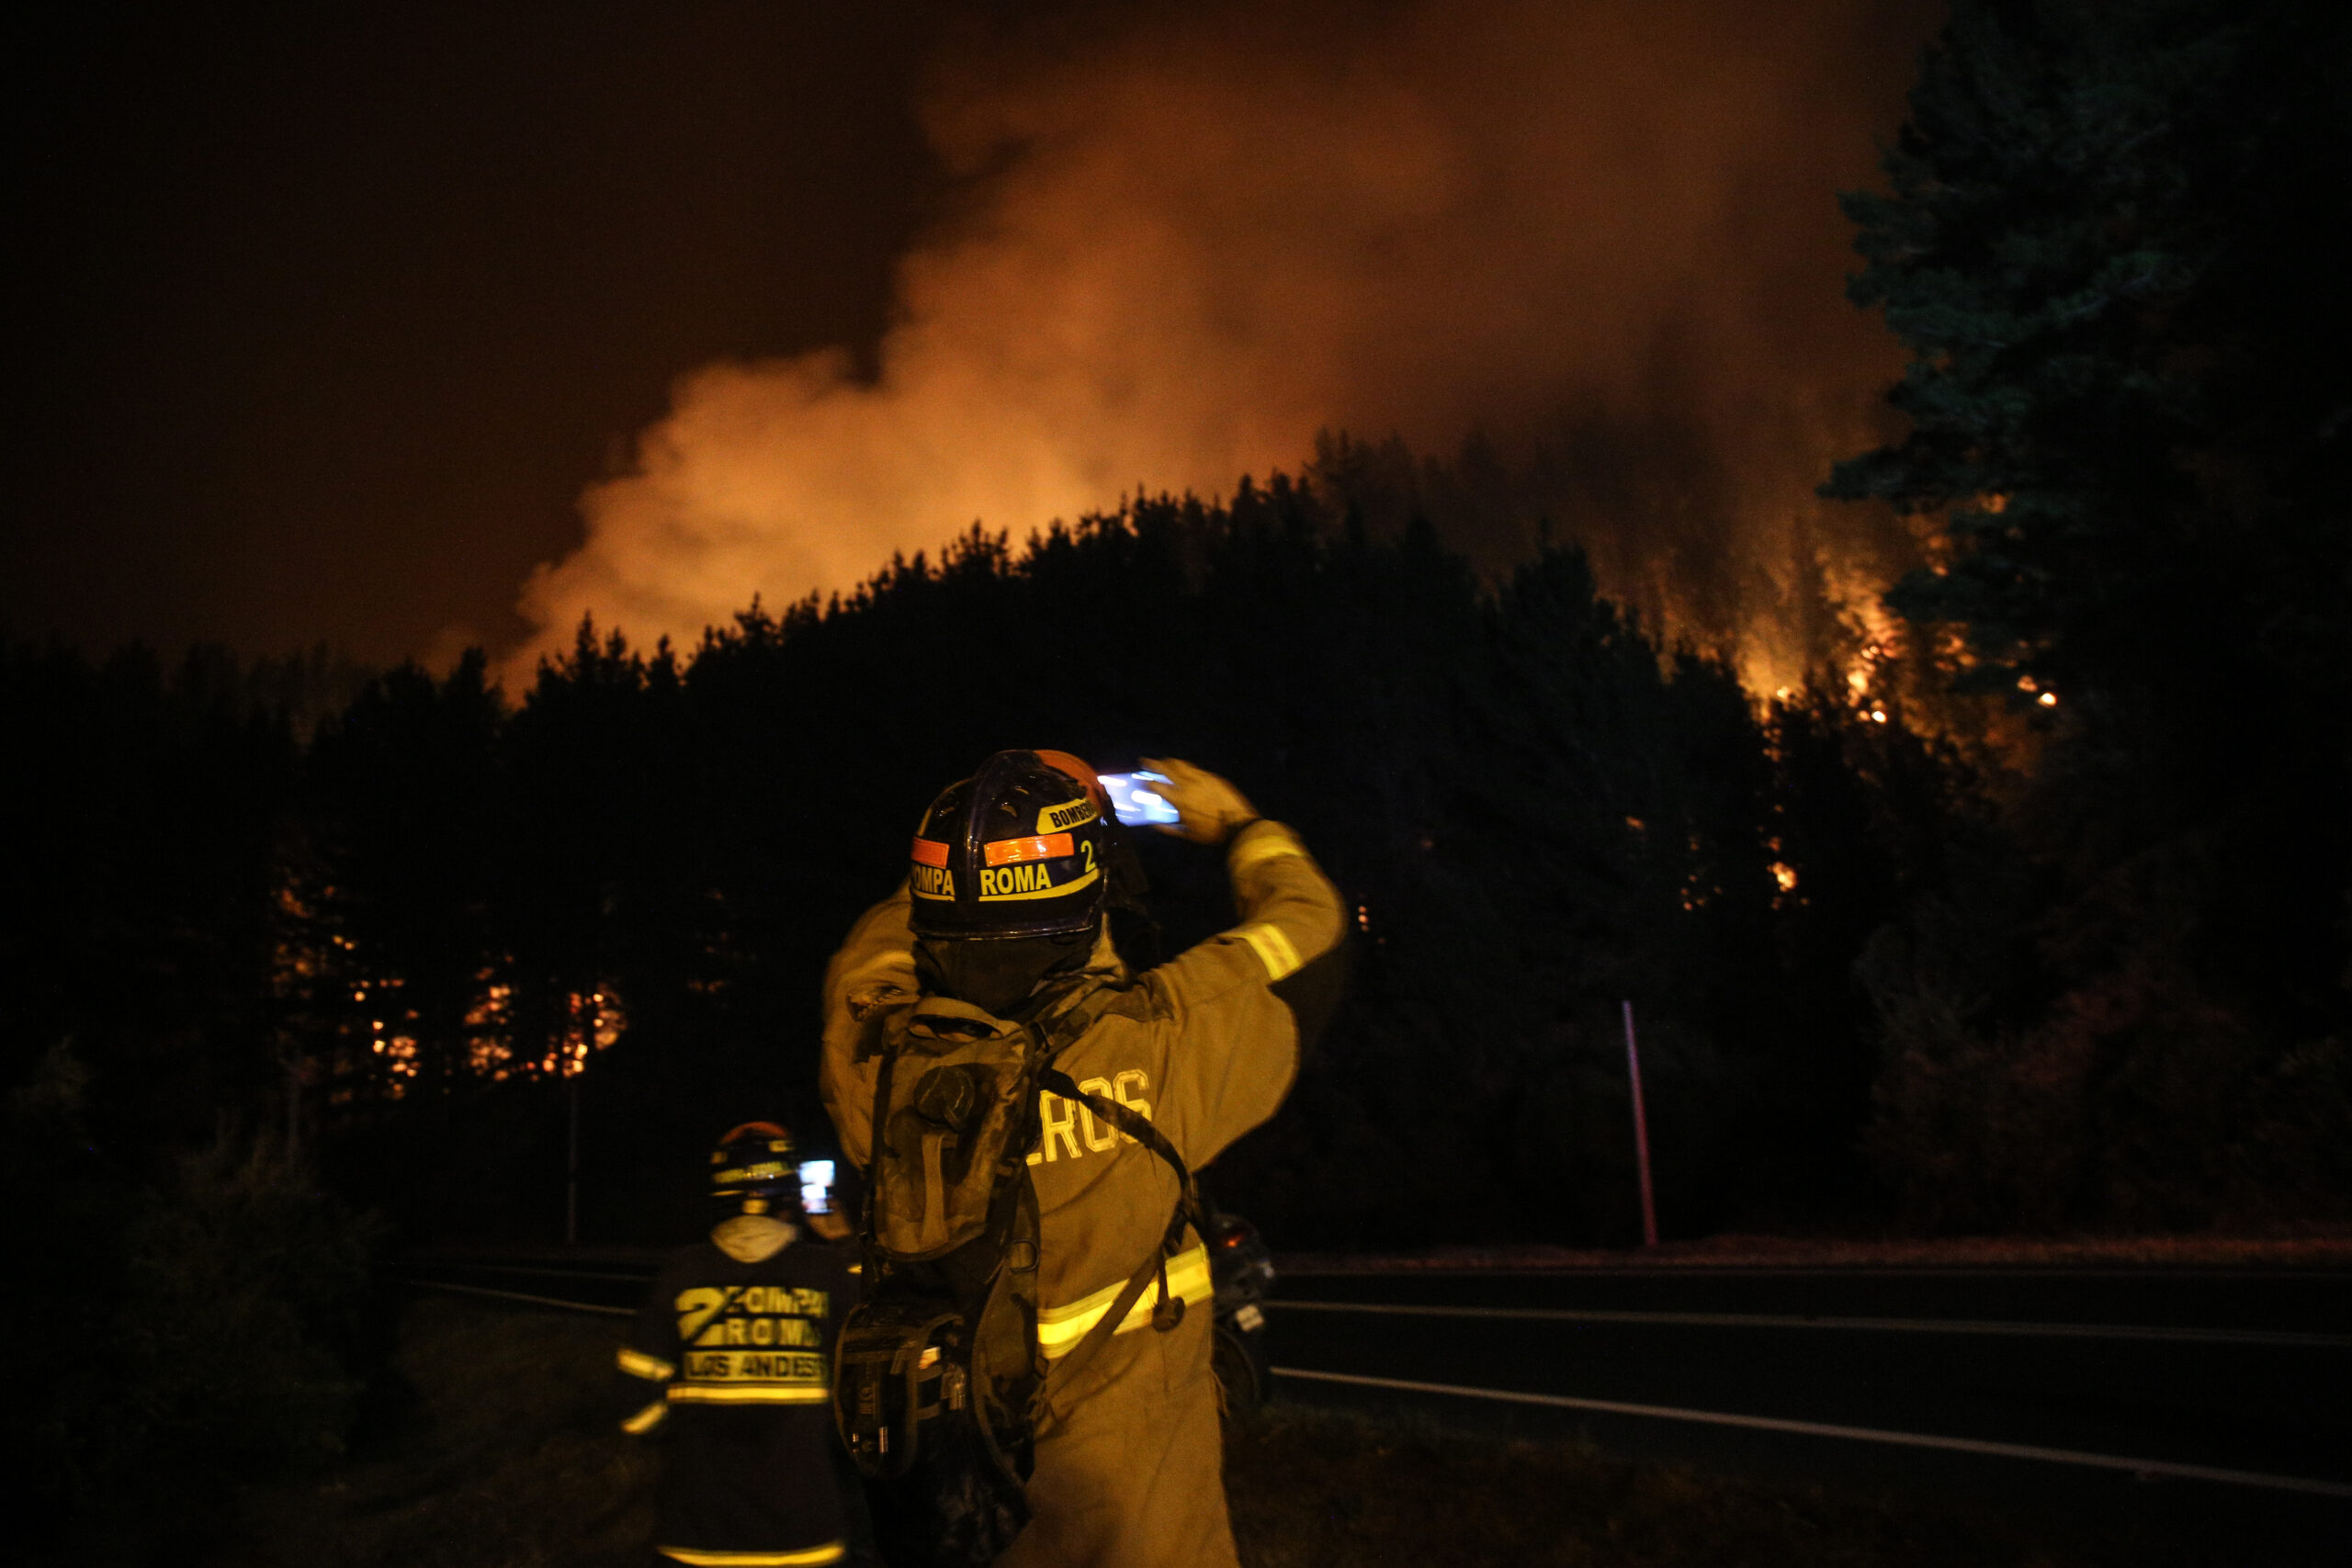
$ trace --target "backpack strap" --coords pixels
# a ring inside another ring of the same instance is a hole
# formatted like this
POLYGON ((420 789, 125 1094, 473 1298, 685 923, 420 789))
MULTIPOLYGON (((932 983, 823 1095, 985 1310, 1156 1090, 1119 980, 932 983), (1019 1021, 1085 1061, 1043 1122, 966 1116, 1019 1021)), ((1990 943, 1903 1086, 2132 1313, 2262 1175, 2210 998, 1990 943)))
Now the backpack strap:
POLYGON ((1166 1270, 1167 1260, 1181 1249, 1184 1229, 1199 1218, 1198 1195, 1192 1174, 1165 1134, 1148 1119, 1122 1103, 1081 1090, 1062 1069, 1049 1064, 1040 1068, 1036 1078, 1041 1087, 1085 1106, 1165 1161, 1177 1177, 1180 1191, 1168 1225, 1159 1243, 1132 1273, 1108 1310, 1062 1360, 1063 1376, 1069 1377, 1089 1362, 1103 1344, 1115 1335, 1147 1286, 1157 1277, 1159 1293, 1154 1314, 1155 1327, 1162 1332, 1174 1328, 1182 1316, 1182 1303, 1171 1302, 1166 1270))
POLYGON ((884 1276, 876 1219, 879 1190, 884 1179, 883 1135, 898 1049, 891 1048, 882 1051, 869 1106, 867 1159, 860 1207, 858 1235, 864 1266, 864 1284, 870 1291, 884 1276))
POLYGON ((1198 1206, 1193 1177, 1177 1151, 1156 1124, 1126 1105, 1081 1089, 1060 1067, 1049 1064, 1041 1068, 1036 1078, 1042 1088, 1082 1104, 1160 1157, 1177 1176, 1181 1191, 1180 1205, 1188 1216, 1198 1206))

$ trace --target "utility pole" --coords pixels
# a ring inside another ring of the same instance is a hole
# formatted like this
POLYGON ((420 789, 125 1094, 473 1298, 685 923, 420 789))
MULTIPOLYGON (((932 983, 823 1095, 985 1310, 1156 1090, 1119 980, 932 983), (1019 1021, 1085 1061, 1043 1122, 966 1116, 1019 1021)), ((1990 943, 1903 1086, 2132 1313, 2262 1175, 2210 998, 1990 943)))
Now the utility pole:
POLYGON ((1623 1016, 1628 1066, 1645 1246, 1654 1247, 1658 1244, 1644 1096, 1632 1005, 1629 998, 1622 1003, 1623 1016))
POLYGON ((585 1071, 583 1063, 580 1071, 573 1072, 567 1080, 568 1127, 565 1243, 567 1247, 576 1246, 578 1228, 579 1149, 579 1112, 580 1081, 585 1071))
POLYGON ((302 1062, 293 1047, 281 1047, 286 1080, 287 1113, 285 1135, 285 1152, 287 1164, 291 1167, 300 1162, 302 1100, 302 1062))

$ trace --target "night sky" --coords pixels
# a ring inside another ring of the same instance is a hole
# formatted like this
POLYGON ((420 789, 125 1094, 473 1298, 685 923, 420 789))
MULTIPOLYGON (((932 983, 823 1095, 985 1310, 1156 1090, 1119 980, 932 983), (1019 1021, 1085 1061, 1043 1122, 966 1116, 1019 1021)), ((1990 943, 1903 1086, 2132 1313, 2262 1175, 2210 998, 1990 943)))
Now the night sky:
POLYGON ((684 635, 734 604, 831 587, 979 517, 1016 531, 1145 486, 1227 490, 1238 472, 1298 463, 1328 425, 1447 451, 1470 431, 1576 448, 1588 496, 1704 514, 1728 551, 1770 559, 1826 461, 1860 439, 1898 357, 1881 327, 1843 302, 1847 234, 1831 193, 1867 181, 1935 14, 1917 0, 1556 6, 979 6, 810 4, 77 7, 11 28, 13 476, 0 551, 0 625, 95 643, 215 638, 256 654, 326 640, 373 661, 558 635, 586 607, 639 632, 684 635))

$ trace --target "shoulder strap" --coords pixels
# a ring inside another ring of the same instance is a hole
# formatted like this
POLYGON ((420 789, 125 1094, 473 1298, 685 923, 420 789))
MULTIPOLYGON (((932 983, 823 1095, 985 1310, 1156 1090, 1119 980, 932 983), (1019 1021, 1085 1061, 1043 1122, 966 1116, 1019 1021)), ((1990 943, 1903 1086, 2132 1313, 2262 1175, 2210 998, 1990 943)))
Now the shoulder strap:
POLYGON ((899 1051, 894 1047, 882 1050, 869 1105, 867 1159, 861 1198, 858 1235, 867 1289, 879 1283, 882 1274, 876 1220, 878 1194, 884 1173, 883 1139, 894 1067, 899 1051))
POLYGON ((1082 1104, 1163 1159, 1177 1176, 1182 1195, 1181 1202, 1189 1211, 1195 1203, 1193 1179, 1186 1165, 1161 1131, 1151 1121, 1125 1104, 1083 1090, 1061 1069, 1050 1064, 1041 1068, 1036 1077, 1041 1087, 1082 1104))
POLYGON ((1192 1174, 1170 1141, 1149 1120, 1125 1105, 1080 1089, 1059 1067, 1047 1064, 1036 1075, 1041 1087, 1084 1105, 1168 1163, 1179 1180, 1179 1195, 1167 1227, 1159 1242, 1131 1274, 1114 1302, 1061 1362, 1064 1378, 1073 1376, 1115 1335, 1147 1286, 1156 1276, 1159 1288, 1159 1311, 1170 1314, 1161 1325, 1172 1328, 1182 1314, 1181 1303, 1171 1309, 1166 1269, 1167 1260, 1180 1251, 1186 1224, 1197 1223, 1198 1195, 1192 1174))

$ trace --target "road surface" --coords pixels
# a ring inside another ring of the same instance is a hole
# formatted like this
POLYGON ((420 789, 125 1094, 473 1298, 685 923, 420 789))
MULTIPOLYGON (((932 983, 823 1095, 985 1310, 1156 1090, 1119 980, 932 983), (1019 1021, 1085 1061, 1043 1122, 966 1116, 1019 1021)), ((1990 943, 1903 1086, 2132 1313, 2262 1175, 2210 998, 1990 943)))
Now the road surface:
MULTIPOLYGON (((1283 1273, 1270 1310, 1278 1395, 1317 1403, 1402 1407, 1482 1429, 1588 1437, 1607 1452, 2027 1516, 2092 1534, 2152 1531, 2222 1562, 2352 1562, 2352 1269, 2154 1268, 1676 1269, 1283 1273)), ((655 1255, 616 1252, 420 1262, 412 1278, 500 1298, 620 1313, 639 1300, 655 1255)))
POLYGON ((2154 1526, 2204 1540, 2220 1558, 2352 1562, 2352 1271, 2157 1269, 1680 1269, 1285 1274, 1271 1312, 1279 1393, 1322 1402, 1398 1404, 1488 1428, 1589 1435, 1603 1450, 2057 1517, 2087 1531, 2154 1526))

